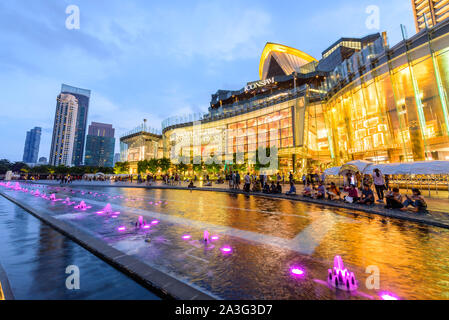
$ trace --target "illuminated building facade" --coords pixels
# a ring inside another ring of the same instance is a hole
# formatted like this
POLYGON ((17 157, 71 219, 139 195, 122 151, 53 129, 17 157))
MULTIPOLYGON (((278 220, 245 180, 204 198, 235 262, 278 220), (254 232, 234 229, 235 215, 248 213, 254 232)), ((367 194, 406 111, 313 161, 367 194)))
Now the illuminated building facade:
POLYGON ((379 163, 449 159, 449 120, 448 116, 449 64, 449 22, 443 22, 390 48, 385 35, 375 34, 362 38, 342 38, 324 51, 320 62, 296 49, 276 44, 268 43, 263 52, 259 68, 260 80, 249 83, 242 89, 234 91, 220 90, 212 96, 209 112, 182 117, 173 117, 163 121, 164 156, 169 157, 179 153, 179 145, 183 146, 182 156, 221 154, 223 161, 234 162, 236 152, 244 152, 246 158, 261 146, 278 146, 280 171, 303 172, 311 168, 325 168, 353 160, 362 159, 379 163))
POLYGON ((159 131, 148 127, 144 123, 120 137, 120 160, 123 162, 128 162, 130 166, 130 173, 135 174, 137 173, 137 163, 142 160, 159 159, 163 157, 163 146, 162 137, 159 131))
POLYGON ((411 0, 414 13, 415 21, 416 28, 417 32, 426 28, 426 24, 425 19, 427 19, 427 23, 428 27, 432 27, 442 22, 449 17, 449 0, 411 0))

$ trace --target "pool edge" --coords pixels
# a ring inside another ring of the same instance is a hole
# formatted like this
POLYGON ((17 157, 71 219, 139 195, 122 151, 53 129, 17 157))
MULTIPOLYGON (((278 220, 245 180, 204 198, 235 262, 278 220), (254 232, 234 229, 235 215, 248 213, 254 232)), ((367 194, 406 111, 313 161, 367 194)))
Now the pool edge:
MULTIPOLYGON (((27 205, 19 201, 0 191, 0 195, 29 213, 90 252, 116 269, 120 271, 134 280, 145 288, 163 299, 188 300, 215 300, 215 298, 177 279, 148 265, 143 262, 116 249, 108 245, 104 242, 82 231, 71 225, 47 215, 39 213, 27 205)), ((1 268, 0 270, 0 281, 1 279, 1 268)))

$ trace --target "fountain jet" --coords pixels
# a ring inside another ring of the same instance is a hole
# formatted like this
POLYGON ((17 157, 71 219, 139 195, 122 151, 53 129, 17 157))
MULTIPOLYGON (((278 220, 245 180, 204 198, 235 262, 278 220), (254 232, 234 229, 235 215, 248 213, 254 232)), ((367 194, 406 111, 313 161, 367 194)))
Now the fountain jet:
POLYGON ((353 272, 349 272, 344 266, 341 256, 335 256, 334 261, 334 265, 333 269, 328 269, 328 277, 327 281, 329 285, 337 289, 348 291, 352 291, 357 290, 357 282, 355 276, 353 272))

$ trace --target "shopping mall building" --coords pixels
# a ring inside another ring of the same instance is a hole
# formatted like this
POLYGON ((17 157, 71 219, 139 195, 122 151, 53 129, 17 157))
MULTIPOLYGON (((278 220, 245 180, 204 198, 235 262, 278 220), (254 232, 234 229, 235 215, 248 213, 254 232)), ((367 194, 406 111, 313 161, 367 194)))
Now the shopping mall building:
MULTIPOLYGON (((429 29, 424 29, 411 38, 390 47, 385 33, 369 35, 363 38, 341 38, 322 53, 322 58, 318 60, 299 50, 279 44, 268 43, 263 51, 259 68, 260 80, 248 84, 236 91, 218 90, 212 97, 208 113, 166 119, 162 125, 162 135, 157 137, 161 148, 159 156, 172 157, 179 154, 179 145, 184 155, 220 155, 224 160, 233 161, 235 153, 254 154, 260 146, 277 146, 280 170, 300 172, 306 169, 322 169, 353 160, 361 159, 381 163, 449 159, 449 119, 448 115, 449 71, 449 20, 429 29)), ((122 160, 128 160, 131 155, 127 143, 141 134, 136 131, 132 136, 122 136, 122 160)), ((145 153, 140 145, 134 148, 144 157, 145 153)))

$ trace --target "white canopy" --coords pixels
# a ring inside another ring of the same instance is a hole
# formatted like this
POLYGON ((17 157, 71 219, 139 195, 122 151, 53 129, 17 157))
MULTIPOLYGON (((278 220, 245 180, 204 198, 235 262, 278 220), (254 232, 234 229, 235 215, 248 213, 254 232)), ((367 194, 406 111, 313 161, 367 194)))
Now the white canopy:
POLYGON ((363 174, 372 174, 374 169, 379 169, 383 174, 392 175, 408 175, 412 174, 421 175, 442 175, 449 174, 449 161, 430 161, 414 162, 402 163, 380 164, 376 164, 365 161, 358 161, 352 161, 340 167, 335 167, 327 169, 324 173, 328 176, 331 175, 344 175, 350 171, 355 172, 359 172, 363 174))
POLYGON ((338 175, 341 167, 331 167, 333 168, 326 169, 324 172, 325 175, 328 176, 334 176, 338 175))
POLYGON ((378 168, 383 174, 394 175, 408 175, 410 174, 427 175, 449 174, 449 161, 424 161, 420 162, 399 163, 385 164, 372 164, 366 168, 364 173, 372 173, 374 169, 378 168))
POLYGON ((340 168, 339 175, 345 175, 349 172, 354 172, 354 173, 358 172, 363 173, 368 166, 372 164, 372 163, 367 161, 361 160, 355 160, 345 164, 340 168))

